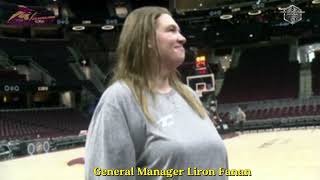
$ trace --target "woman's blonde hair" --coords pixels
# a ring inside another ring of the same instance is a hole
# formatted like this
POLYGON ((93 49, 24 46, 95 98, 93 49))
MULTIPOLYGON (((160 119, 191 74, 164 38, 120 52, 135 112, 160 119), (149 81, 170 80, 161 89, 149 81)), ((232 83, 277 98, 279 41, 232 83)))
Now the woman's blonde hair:
MULTIPOLYGON (((114 75, 111 83, 120 80, 124 81, 134 93, 135 97, 142 109, 144 114, 151 123, 155 121, 149 112, 147 99, 144 95, 145 92, 149 92, 155 98, 154 87, 154 81, 160 70, 160 65, 159 54, 156 39, 156 20, 163 14, 171 14, 166 8, 158 7, 142 7, 131 12, 126 19, 123 26, 119 39, 118 46, 116 51, 117 59, 117 63, 114 69, 114 75)), ((203 119, 206 115, 206 111, 199 100, 198 101, 191 91, 180 81, 177 70, 169 75, 169 83, 186 101, 197 113, 203 119)))

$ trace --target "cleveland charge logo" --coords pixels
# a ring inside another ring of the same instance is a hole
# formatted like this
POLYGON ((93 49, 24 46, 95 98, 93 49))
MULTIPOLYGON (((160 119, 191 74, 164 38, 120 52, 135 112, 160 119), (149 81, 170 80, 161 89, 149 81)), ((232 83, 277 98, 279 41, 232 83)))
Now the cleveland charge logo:
POLYGON ((11 17, 7 20, 6 24, 11 25, 23 25, 42 24, 51 24, 55 22, 56 18, 54 15, 51 15, 51 12, 44 11, 40 12, 37 12, 34 10, 25 6, 19 5, 19 10, 10 16, 11 17))

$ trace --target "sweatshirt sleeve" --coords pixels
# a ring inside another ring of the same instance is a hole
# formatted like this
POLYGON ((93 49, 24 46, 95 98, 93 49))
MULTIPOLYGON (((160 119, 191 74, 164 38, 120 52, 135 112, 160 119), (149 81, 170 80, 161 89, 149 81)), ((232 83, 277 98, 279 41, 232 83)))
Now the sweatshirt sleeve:
POLYGON ((88 180, 135 180, 135 176, 97 176, 93 173, 95 168, 108 169, 116 169, 120 170, 125 169, 129 169, 136 166, 135 148, 128 126, 127 121, 125 118, 124 112, 109 102, 105 103, 101 102, 98 105, 92 118, 91 123, 89 127, 85 150, 85 179, 88 180))

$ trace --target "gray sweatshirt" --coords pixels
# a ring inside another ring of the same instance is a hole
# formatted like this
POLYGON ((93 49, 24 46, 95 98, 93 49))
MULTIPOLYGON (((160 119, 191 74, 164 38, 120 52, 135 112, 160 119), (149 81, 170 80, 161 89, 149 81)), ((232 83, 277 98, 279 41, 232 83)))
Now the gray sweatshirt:
POLYGON ((103 94, 96 108, 90 124, 86 143, 85 164, 85 176, 86 180, 104 179, 105 180, 160 180, 169 179, 190 180, 194 179, 201 180, 224 180, 229 179, 220 172, 228 167, 227 152, 224 144, 213 124, 209 118, 201 119, 193 109, 191 108, 177 91, 173 90, 166 94, 157 94, 157 101, 154 103, 148 95, 149 110, 156 122, 151 124, 146 118, 128 86, 122 82, 116 82, 107 89, 103 94))

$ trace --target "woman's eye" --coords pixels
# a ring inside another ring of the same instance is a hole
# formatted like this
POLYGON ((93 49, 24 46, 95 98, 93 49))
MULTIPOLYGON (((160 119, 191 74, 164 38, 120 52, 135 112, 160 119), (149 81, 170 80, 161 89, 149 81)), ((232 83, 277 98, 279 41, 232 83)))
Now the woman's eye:
POLYGON ((174 28, 170 28, 169 31, 174 32, 176 30, 174 28))

